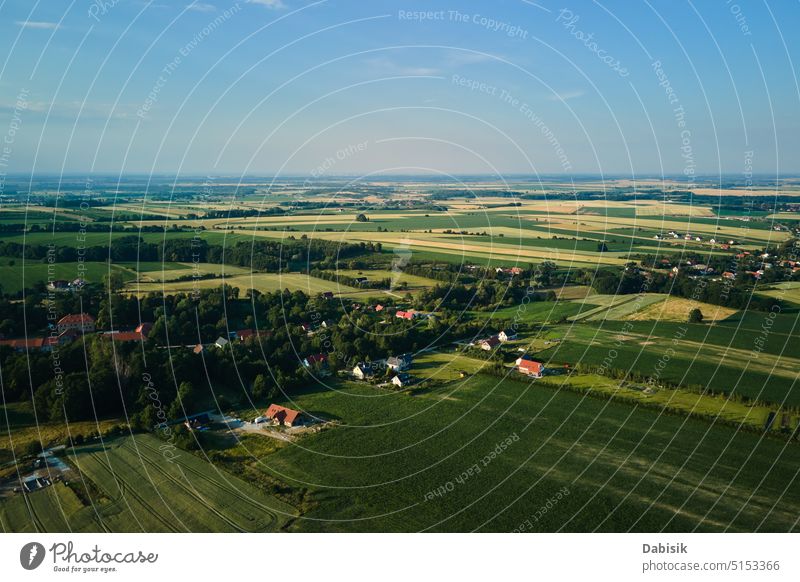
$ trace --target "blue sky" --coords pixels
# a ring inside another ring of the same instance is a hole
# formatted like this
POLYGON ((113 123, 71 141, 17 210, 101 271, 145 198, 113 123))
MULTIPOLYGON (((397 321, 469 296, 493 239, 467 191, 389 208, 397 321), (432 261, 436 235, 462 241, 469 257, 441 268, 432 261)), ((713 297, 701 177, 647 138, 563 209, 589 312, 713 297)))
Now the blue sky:
POLYGON ((800 3, 731 1, 567 2, 510 0, 494 2, 287 0, 181 2, 168 0, 7 0, 0 5, 0 42, 4 56, 0 75, 0 132, 6 136, 6 173, 148 173, 280 175, 534 173, 653 175, 740 175, 747 170, 770 175, 800 173, 800 98, 797 76, 800 3))

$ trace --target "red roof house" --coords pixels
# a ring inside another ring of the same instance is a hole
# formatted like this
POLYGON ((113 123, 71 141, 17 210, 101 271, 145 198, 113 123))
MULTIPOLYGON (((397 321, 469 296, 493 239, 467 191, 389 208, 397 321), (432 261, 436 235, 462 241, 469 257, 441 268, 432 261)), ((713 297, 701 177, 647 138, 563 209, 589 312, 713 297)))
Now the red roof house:
POLYGON ((518 361, 518 369, 520 373, 539 378, 543 375, 544 366, 542 363, 532 360, 524 358, 520 358, 518 361))
POLYGON ((93 332, 95 329, 95 320, 91 315, 84 313, 79 314, 72 314, 62 317, 57 323, 57 328, 60 333, 69 329, 75 329, 84 333, 93 332))
POLYGON ((264 416, 279 425, 283 425, 289 427, 299 423, 302 418, 302 414, 298 411, 286 408, 275 404, 271 404, 266 412, 264 416))

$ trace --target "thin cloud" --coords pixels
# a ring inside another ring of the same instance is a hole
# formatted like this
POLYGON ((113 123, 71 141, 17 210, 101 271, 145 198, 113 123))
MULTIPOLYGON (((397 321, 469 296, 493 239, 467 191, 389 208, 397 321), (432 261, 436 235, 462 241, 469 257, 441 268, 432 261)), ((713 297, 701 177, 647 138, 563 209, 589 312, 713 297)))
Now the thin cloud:
POLYGON ((23 28, 43 30, 56 30, 60 28, 59 23, 40 21, 16 21, 17 25, 23 28))
POLYGON ((373 69, 384 74, 391 76, 431 76, 440 74, 440 70, 432 67, 401 65, 389 59, 380 57, 382 58, 377 58, 367 59, 367 64, 373 69))
POLYGON ((247 3, 260 5, 272 9, 281 9, 285 7, 285 6, 281 0, 247 0, 247 3))
POLYGON ((216 7, 211 4, 199 2, 194 2, 186 6, 188 10, 202 12, 211 12, 216 11, 216 7))

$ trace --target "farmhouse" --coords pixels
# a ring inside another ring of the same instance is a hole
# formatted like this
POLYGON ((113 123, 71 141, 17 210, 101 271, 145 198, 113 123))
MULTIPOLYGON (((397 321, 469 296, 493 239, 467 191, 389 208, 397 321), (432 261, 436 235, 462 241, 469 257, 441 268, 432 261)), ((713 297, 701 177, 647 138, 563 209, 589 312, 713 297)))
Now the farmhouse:
POLYGON ((500 342, 505 342, 517 339, 517 333, 512 330, 501 330, 497 336, 500 342))
POLYGON ((405 373, 401 373, 393 377, 391 381, 393 385, 400 387, 404 387, 409 385, 414 382, 414 378, 409 374, 405 373))
POLYGON ((490 351, 501 343, 497 336, 492 336, 492 337, 479 341, 478 345, 482 349, 486 351, 490 351))
POLYGON ((542 377, 544 369, 544 365, 541 363, 528 358, 526 355, 517 359, 516 363, 519 372, 532 377, 538 378, 542 377))
POLYGON ((360 362, 352 369, 353 376, 361 380, 369 379, 369 378, 373 377, 376 371, 382 365, 378 362, 360 362))
POLYGON ((302 413, 276 404, 271 404, 266 412, 264 416, 275 424, 290 427, 296 426, 302 423, 303 417, 302 413))
POLYGON ((57 323, 57 328, 59 332, 63 332, 69 329, 74 329, 82 333, 89 333, 95 331, 95 320, 91 315, 84 313, 80 314, 72 314, 62 317, 57 323))
POLYGON ((413 356, 408 353, 395 357, 391 357, 387 359, 387 367, 395 371, 403 371, 407 370, 410 366, 412 362, 413 356))

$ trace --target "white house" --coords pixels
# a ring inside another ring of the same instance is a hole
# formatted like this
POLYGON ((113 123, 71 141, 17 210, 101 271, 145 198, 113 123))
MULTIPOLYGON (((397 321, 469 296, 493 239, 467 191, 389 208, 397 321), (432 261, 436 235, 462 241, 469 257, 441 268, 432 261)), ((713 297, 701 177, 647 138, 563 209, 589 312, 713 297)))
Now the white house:
POLYGON ((517 339, 517 333, 512 330, 504 330, 499 332, 497 336, 500 342, 505 342, 517 339))

